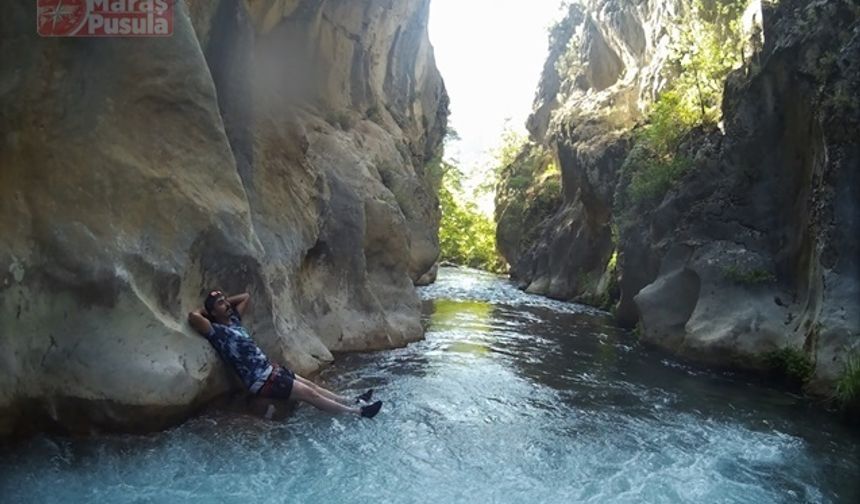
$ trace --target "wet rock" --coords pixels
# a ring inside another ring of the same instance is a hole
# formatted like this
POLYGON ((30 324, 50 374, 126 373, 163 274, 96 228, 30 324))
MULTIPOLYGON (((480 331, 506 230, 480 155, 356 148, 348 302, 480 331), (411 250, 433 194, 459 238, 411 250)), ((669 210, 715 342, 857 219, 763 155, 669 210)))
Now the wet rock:
MULTIPOLYGON (((631 3, 612 0, 595 0, 569 6, 566 18, 553 29, 550 38, 550 55, 545 65, 533 113, 528 122, 532 142, 548 151, 561 172, 562 195, 549 211, 539 212, 526 205, 521 217, 512 216, 520 206, 512 200, 529 198, 521 192, 497 199, 498 242, 500 251, 511 265, 511 277, 532 290, 558 299, 597 300, 607 297, 610 283, 599 279, 617 274, 606 270, 616 250, 611 227, 612 211, 621 168, 630 149, 630 132, 658 91, 663 64, 668 56, 666 26, 678 15, 676 3, 659 1, 631 3)), ((540 148, 530 146, 513 164, 530 162, 526 151, 540 148)), ((501 186, 510 185, 510 180, 503 180, 501 186)))
POLYGON ((500 222, 499 238, 518 285, 536 293, 598 304, 608 286, 613 253, 618 253, 614 271, 619 294, 614 308, 617 320, 628 328, 640 323, 642 338, 679 354, 714 364, 759 369, 767 368, 765 354, 788 347, 812 361, 815 369, 806 390, 829 395, 848 358, 860 351, 860 278, 857 263, 860 146, 860 58, 860 8, 848 0, 808 2, 785 0, 776 5, 753 2, 742 19, 750 38, 744 67, 730 74, 725 86, 722 127, 696 128, 685 137, 677 153, 691 161, 688 170, 662 198, 634 205, 624 199, 630 180, 623 167, 638 155, 631 133, 646 107, 666 84, 665 62, 678 2, 626 2, 595 0, 570 8, 569 17, 552 32, 550 54, 529 126, 534 143, 552 152, 562 172, 563 196, 554 210, 528 229, 540 229, 535 235, 519 234, 500 222))
POLYGON ((424 286, 429 285, 435 282, 438 274, 439 263, 435 263, 431 269, 414 282, 416 286, 424 286))
POLYGON ((424 165, 437 153, 446 127, 447 99, 427 37, 428 1, 398 2, 178 2, 173 37, 161 39, 49 39, 36 37, 33 3, 11 2, 0 21, 0 117, 0 332, 0 435, 35 425, 81 432, 94 428, 147 430, 180 420, 236 385, 207 342, 189 329, 184 317, 211 287, 252 293, 252 308, 245 321, 269 357, 309 374, 331 359, 331 351, 389 347, 420 338, 419 303, 412 284, 434 265, 438 249, 435 233, 439 217, 435 195, 424 175, 424 165))

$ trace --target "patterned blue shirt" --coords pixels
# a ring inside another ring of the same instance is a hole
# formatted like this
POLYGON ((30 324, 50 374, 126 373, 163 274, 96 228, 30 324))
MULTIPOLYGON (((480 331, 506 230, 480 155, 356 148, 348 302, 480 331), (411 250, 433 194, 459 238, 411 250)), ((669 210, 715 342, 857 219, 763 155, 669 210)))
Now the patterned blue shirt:
POLYGON ((248 389, 256 393, 268 377, 272 370, 272 366, 267 357, 251 338, 247 331, 241 324, 241 318, 237 315, 232 315, 229 325, 211 322, 212 330, 205 336, 219 354, 223 360, 231 365, 248 389))

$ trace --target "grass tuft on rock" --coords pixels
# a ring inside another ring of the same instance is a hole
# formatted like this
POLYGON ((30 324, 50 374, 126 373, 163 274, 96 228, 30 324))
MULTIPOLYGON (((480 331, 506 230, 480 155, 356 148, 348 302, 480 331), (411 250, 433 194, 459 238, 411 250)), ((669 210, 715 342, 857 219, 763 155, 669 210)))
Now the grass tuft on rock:
POLYGON ((752 286, 774 282, 776 278, 774 274, 768 270, 757 268, 746 270, 736 266, 729 266, 724 271, 725 278, 738 284, 752 286))
POLYGON ((814 371, 814 364, 810 357, 803 351, 799 349, 791 347, 785 347, 781 349, 767 353, 764 358, 766 364, 773 376, 781 380, 790 387, 800 389, 809 381, 814 371))
POLYGON ((671 77, 669 86, 663 89, 647 115, 647 123, 637 131, 634 147, 624 166, 630 177, 625 204, 654 206, 660 202, 668 191, 693 167, 693 162, 678 151, 694 128, 701 126, 715 126, 721 121, 721 106, 726 79, 730 72, 744 63, 743 48, 747 42, 742 29, 742 16, 749 0, 725 0, 718 2, 706 0, 691 0, 688 7, 677 23, 678 37, 671 45, 666 70, 671 77))
POLYGON ((841 407, 846 408, 855 408, 860 409, 860 355, 854 354, 846 359, 843 370, 836 384, 834 397, 841 407))

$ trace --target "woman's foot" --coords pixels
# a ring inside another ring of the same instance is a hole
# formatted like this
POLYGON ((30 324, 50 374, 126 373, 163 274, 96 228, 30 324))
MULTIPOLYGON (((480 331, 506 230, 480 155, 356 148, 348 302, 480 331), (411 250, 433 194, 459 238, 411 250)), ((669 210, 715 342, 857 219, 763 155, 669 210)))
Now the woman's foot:
POLYGON ((367 391, 357 396, 355 401, 356 403, 363 402, 368 402, 371 400, 374 390, 372 389, 368 389, 367 391))
POLYGON ((362 406, 360 409, 360 413, 362 417, 369 418, 373 418, 380 410, 382 406, 382 401, 378 401, 366 406, 362 406))

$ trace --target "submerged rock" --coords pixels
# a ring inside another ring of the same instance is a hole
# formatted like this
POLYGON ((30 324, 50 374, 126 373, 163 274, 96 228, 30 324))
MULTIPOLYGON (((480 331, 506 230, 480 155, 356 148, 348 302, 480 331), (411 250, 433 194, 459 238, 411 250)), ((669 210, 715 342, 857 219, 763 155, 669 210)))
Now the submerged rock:
POLYGON ((245 319, 252 334, 271 358, 308 374, 332 359, 331 352, 398 346, 421 337, 420 306, 412 284, 435 264, 437 253, 438 204, 423 168, 437 153, 446 127, 447 99, 427 36, 428 0, 396 2, 229 1, 176 3, 174 36, 161 39, 48 39, 36 37, 33 2, 12 2, 0 21, 2 68, 0 75, 0 233, 4 238, 0 248, 0 434, 49 427, 81 431, 97 428, 147 430, 176 422, 232 386, 232 379, 206 341, 187 328, 185 316, 210 288, 252 292, 252 309, 245 319))

